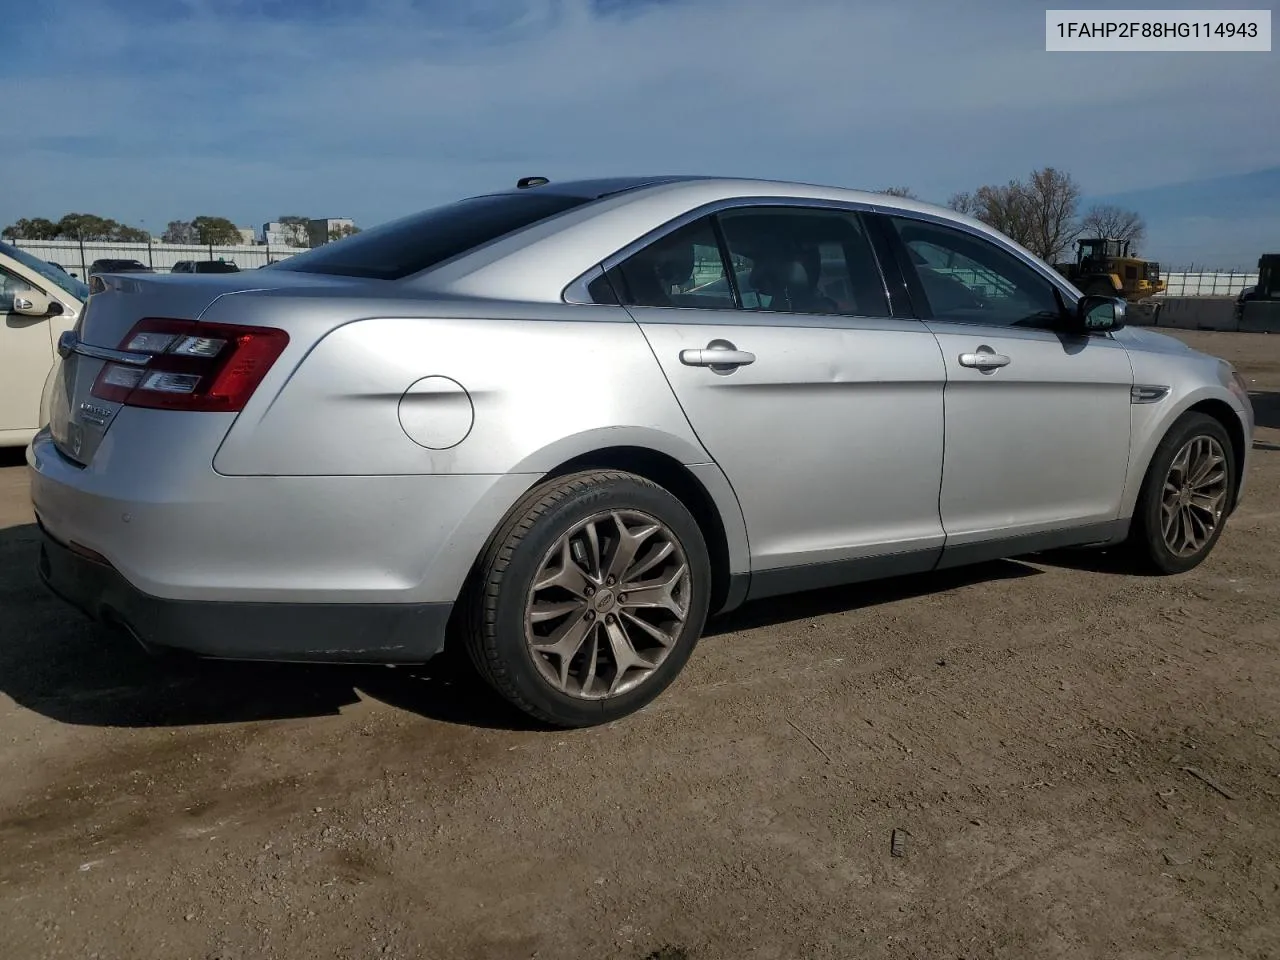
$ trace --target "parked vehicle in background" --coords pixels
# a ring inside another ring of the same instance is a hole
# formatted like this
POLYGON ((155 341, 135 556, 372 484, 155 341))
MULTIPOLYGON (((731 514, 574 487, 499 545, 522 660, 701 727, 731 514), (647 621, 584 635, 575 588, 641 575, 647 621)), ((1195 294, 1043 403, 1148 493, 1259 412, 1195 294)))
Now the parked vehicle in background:
POLYGON ((0 447, 25 446, 46 421, 41 415, 41 398, 55 360, 55 344, 60 335, 74 326, 88 296, 87 286, 58 267, 8 243, 0 242, 0 447))
POLYGON ((44 261, 48 264, 60 272, 69 276, 74 276, 60 264, 54 261, 44 261))
POLYGON ((1156 332, 1126 326, 1124 300, 1083 294, 1052 268, 978 220, 898 197, 789 183, 687 178, 527 184, 426 211, 302 253, 253 276, 103 276, 76 331, 63 337, 50 421, 29 449, 34 506, 43 536, 39 573, 58 595, 150 644, 233 658, 412 663, 429 659, 456 637, 490 686, 522 710, 553 725, 582 726, 620 718, 654 699, 682 670, 710 615, 764 597, 1071 546, 1115 546, 1159 574, 1186 572, 1209 555, 1243 492, 1254 419, 1246 388, 1230 365, 1156 332))
POLYGON ((1263 254, 1259 259, 1257 265, 1259 280, 1256 285, 1244 288, 1236 298, 1234 310, 1234 316, 1238 323, 1243 317, 1245 304, 1252 300, 1280 300, 1280 254, 1263 254))
POLYGON ((171 269, 171 273, 196 273, 200 274, 211 273, 235 273, 241 270, 235 263, 222 260, 204 260, 202 261, 178 261, 171 269))
POLYGON ((123 259, 105 258, 93 261, 87 271, 88 277, 106 273, 150 273, 154 272, 152 268, 135 259, 123 259))

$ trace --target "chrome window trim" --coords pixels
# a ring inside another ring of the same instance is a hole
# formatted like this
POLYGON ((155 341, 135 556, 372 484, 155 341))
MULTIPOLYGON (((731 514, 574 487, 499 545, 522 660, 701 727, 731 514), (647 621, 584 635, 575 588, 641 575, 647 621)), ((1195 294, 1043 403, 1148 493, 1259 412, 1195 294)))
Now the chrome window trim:
MULTIPOLYGON (((1074 304, 1081 296, 1060 274, 1019 250, 1006 238, 994 236, 961 221, 942 215, 912 210, 888 204, 806 197, 782 197, 773 195, 724 198, 695 207, 651 230, 605 258, 565 287, 562 298, 567 303, 592 302, 567 299, 571 290, 577 296, 585 296, 586 286, 601 272, 607 272, 647 246, 698 219, 738 208, 768 206, 822 209, 911 219, 957 230, 975 239, 988 242, 1033 270, 1060 292, 1068 304, 1074 304)), ((882 284, 886 284, 885 293, 889 296, 884 266, 880 264, 873 245, 872 252, 880 269, 882 284)))

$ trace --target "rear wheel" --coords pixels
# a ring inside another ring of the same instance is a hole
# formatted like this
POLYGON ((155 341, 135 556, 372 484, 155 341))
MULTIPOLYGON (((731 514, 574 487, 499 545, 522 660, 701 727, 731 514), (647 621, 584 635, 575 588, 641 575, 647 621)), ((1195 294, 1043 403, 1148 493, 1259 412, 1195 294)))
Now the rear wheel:
POLYGON ((1235 457, 1228 432, 1215 418, 1194 411, 1178 419, 1154 452, 1134 514, 1134 525, 1128 545, 1135 559, 1143 566, 1160 573, 1173 574, 1191 570, 1206 558, 1221 535, 1237 481, 1235 457))
POLYGON ((604 723, 632 713, 655 699, 683 668, 700 635, 706 619, 711 578, 707 547, 695 520, 679 500, 658 485, 636 475, 613 471, 590 471, 562 477, 535 488, 516 505, 490 541, 474 577, 469 599, 467 649, 480 674, 502 696, 532 717, 557 726, 574 727, 604 723))

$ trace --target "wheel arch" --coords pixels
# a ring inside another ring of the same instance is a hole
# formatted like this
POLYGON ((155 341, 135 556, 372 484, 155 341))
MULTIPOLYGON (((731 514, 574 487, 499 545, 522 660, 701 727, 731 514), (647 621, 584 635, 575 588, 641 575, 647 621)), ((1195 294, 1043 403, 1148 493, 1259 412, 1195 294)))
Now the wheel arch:
POLYGON ((1205 414, 1218 421, 1225 429, 1230 439, 1237 470, 1236 482, 1232 492, 1228 512, 1234 511, 1243 486, 1242 481, 1248 453, 1248 441, 1239 416, 1232 406, 1220 398, 1211 397, 1199 401, 1187 407, 1179 416, 1189 412, 1197 412, 1205 414))
POLYGON ((1233 511, 1242 491, 1249 446, 1240 416, 1235 407, 1215 390, 1199 390, 1184 398, 1149 430, 1144 431, 1145 440, 1141 451, 1135 451, 1120 517, 1132 516, 1158 446, 1177 422, 1187 413, 1196 412, 1212 417, 1224 427, 1230 439, 1238 473, 1230 507, 1233 511))
POLYGON ((746 593, 749 565, 746 550, 746 533, 740 508, 719 467, 712 463, 687 465, 669 454, 645 446, 617 445, 590 450, 563 461, 549 471, 538 483, 584 470, 599 469, 621 470, 641 476, 661 486, 678 499, 693 515, 706 540, 712 571, 712 590, 709 609, 714 614, 732 609, 741 603, 746 593), (718 497, 708 488, 718 486, 716 478, 725 481, 718 497), (726 502, 726 493, 732 502, 726 502))

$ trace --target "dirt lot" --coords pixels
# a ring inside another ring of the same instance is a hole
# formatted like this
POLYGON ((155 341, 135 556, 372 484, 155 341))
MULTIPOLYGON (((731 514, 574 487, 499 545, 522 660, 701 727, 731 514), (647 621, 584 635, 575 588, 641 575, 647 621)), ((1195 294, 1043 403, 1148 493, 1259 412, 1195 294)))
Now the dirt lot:
POLYGON ((1131 577, 1098 555, 1043 558, 752 605, 712 628, 685 674, 654 707, 613 727, 565 734, 532 730, 446 666, 426 671, 173 664, 153 660, 83 622, 44 593, 32 572, 37 548, 18 459, 0 475, 0 952, 9 957, 188 958, 677 958, 1278 957, 1280 946, 1280 336, 1187 333, 1187 341, 1234 360, 1253 382, 1260 425, 1247 498, 1210 561, 1174 579, 1131 577), (905 857, 889 855, 893 829, 905 831, 905 857))

